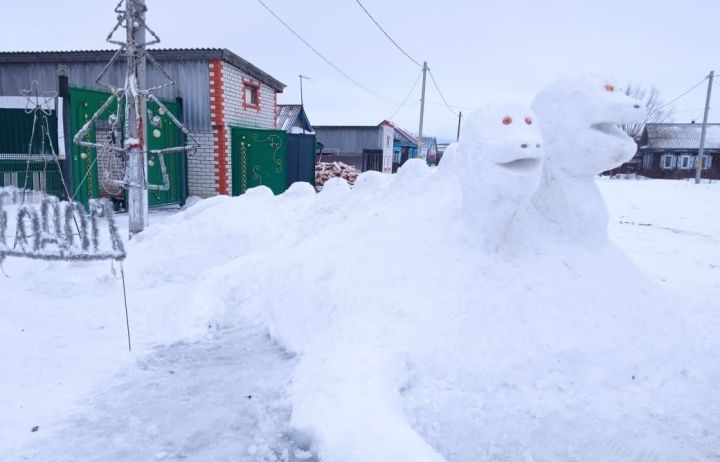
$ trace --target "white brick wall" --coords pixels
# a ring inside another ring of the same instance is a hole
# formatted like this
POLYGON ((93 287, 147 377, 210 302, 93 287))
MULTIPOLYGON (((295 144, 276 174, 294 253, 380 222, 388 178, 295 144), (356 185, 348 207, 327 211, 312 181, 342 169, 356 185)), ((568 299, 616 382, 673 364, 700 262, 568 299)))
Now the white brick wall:
POLYGON ((189 194, 205 198, 213 196, 218 194, 217 182, 215 171, 215 160, 216 156, 215 147, 215 136, 213 132, 205 133, 193 133, 192 135, 201 146, 193 156, 188 156, 188 172, 189 194))
MULTIPOLYGON (((239 126, 266 129, 275 129, 276 94, 274 89, 253 79, 228 63, 222 62, 220 70, 210 67, 211 80, 218 70, 221 74, 223 93, 222 119, 225 127, 226 149, 227 192, 232 193, 232 159, 231 126, 239 126), (243 104, 243 79, 258 84, 260 88, 260 109, 246 108, 243 104)), ((218 183, 219 161, 220 157, 216 140, 217 131, 214 127, 212 132, 204 133, 192 133, 201 146, 196 154, 188 159, 189 190, 190 194, 202 197, 210 197, 218 194, 220 189, 218 183)), ((216 104, 214 96, 210 96, 211 112, 216 104)))
POLYGON ((231 126, 238 126, 263 129, 274 129, 276 121, 275 115, 276 107, 276 94, 275 90, 266 85, 259 82, 230 64, 223 62, 223 80, 224 100, 223 107, 226 129, 228 186, 228 190, 232 195, 232 157, 231 126), (252 108, 244 108, 243 103, 244 81, 249 81, 260 86, 259 97, 259 110, 252 108))

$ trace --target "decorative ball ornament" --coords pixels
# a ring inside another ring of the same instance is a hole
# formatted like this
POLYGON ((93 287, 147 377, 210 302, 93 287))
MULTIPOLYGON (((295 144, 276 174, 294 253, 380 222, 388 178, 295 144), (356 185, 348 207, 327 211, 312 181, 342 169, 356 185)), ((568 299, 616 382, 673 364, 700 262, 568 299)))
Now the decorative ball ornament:
POLYGON ((86 160, 90 157, 89 156, 87 152, 82 152, 80 155, 81 159, 86 160))
POLYGON ((153 131, 153 135, 155 138, 159 138, 161 135, 161 131, 157 129, 154 129, 153 131))
POLYGON ((151 158, 148 162, 148 166, 153 167, 155 165, 155 161, 152 159, 151 158))
POLYGON ((158 111, 158 112, 160 115, 164 115, 166 112, 165 108, 161 107, 160 107, 158 111))

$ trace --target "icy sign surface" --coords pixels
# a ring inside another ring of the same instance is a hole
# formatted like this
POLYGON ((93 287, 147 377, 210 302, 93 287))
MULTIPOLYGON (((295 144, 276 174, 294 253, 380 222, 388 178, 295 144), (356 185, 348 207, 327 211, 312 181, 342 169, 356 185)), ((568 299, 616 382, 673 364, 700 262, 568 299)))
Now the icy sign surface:
POLYGON ((106 200, 91 201, 88 214, 80 204, 73 202, 62 202, 51 196, 43 197, 39 205, 24 204, 27 192, 11 188, 0 188, 0 262, 7 257, 15 257, 45 260, 89 261, 94 260, 121 260, 125 258, 125 249, 113 219, 112 205, 106 200), (13 221, 6 208, 16 212, 13 221))

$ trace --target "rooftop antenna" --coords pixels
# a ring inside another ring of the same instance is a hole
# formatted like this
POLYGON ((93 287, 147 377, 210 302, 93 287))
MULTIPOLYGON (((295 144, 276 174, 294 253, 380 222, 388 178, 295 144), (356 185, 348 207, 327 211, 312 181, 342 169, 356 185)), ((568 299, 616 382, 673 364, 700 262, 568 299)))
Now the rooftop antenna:
POLYGON ((120 0, 114 10, 117 15, 115 26, 106 38, 106 42, 120 46, 96 79, 96 83, 109 89, 112 94, 98 110, 74 136, 73 141, 80 146, 99 149, 107 149, 127 160, 124 179, 114 181, 115 185, 128 190, 129 238, 143 231, 148 224, 148 189, 167 191, 170 186, 163 155, 187 152, 192 156, 199 146, 193 136, 152 92, 175 84, 171 77, 148 52, 146 47, 160 43, 160 38, 146 23, 147 6, 144 0, 120 0), (161 116, 166 116, 193 144, 156 150, 148 150, 146 131, 149 123, 154 125, 161 123, 161 116), (124 142, 102 144, 90 141, 90 129, 113 102, 117 102, 117 113, 109 119, 114 130, 124 120, 124 142), (125 57, 126 69, 124 82, 118 86, 101 81, 110 68, 121 57, 125 57), (147 183, 148 155, 158 156, 163 180, 161 186, 147 183), (146 68, 148 61, 167 80, 158 86, 146 88, 146 68), (159 106, 158 115, 149 116, 147 108, 148 99, 159 106), (125 41, 114 40, 114 34, 120 29, 126 29, 125 41))
MULTIPOLYGON (((304 107, 303 88, 303 80, 307 80, 312 81, 312 78, 300 74, 299 76, 298 74, 300 84, 301 100, 301 110, 304 111, 304 107)), ((305 126, 303 122, 303 128, 302 126, 303 134, 305 134, 305 126)))

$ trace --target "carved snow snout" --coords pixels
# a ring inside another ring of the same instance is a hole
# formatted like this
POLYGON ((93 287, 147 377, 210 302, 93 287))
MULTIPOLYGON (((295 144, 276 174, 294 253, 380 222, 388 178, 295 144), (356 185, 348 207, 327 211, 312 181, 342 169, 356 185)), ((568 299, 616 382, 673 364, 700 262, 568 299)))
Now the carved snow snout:
POLYGON ((643 103, 626 95, 620 87, 611 80, 594 75, 579 78, 559 80, 540 91, 531 105, 542 121, 542 131, 547 147, 548 162, 556 169, 566 172, 570 176, 593 176, 616 167, 628 161, 635 153, 637 148, 634 141, 619 127, 623 124, 641 122, 646 118, 647 110, 643 103))

